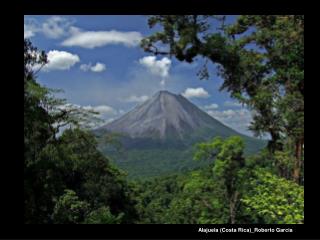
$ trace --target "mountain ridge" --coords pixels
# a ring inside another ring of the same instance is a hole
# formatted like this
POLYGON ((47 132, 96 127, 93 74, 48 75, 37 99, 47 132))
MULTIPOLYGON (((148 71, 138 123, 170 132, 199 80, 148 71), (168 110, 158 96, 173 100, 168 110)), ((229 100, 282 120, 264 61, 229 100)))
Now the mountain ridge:
POLYGON ((174 94, 168 91, 162 90, 153 95, 150 99, 147 100, 119 118, 101 127, 101 129, 105 129, 109 131, 125 134, 133 138, 150 138, 161 139, 163 140, 171 137, 179 139, 183 139, 184 137, 202 129, 210 129, 214 135, 222 135, 222 137, 230 135, 242 135, 209 115, 181 95, 174 94))
POLYGON ((127 172, 129 178, 136 179, 148 178, 172 173, 188 171, 197 168, 207 166, 211 163, 211 160, 197 161, 193 160, 194 152, 196 143, 207 141, 218 136, 225 138, 236 135, 241 136, 245 143, 245 154, 248 155, 256 153, 266 145, 265 141, 261 140, 239 133, 215 119, 196 106, 181 95, 177 95, 166 91, 160 91, 147 100, 119 118, 107 124, 95 131, 99 144, 100 150, 108 156, 119 167, 127 172), (115 132, 122 147, 120 151, 115 149, 111 146, 103 141, 105 134, 109 134, 115 132))

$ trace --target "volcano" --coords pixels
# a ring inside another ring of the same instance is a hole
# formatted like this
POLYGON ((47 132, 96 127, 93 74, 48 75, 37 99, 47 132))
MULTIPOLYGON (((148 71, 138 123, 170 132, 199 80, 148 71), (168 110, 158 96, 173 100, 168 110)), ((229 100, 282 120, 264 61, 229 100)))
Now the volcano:
POLYGON ((201 163, 193 161, 193 146, 197 143, 207 141, 218 136, 225 138, 236 135, 241 136, 244 141, 246 146, 245 153, 250 154, 257 152, 266 145, 265 141, 241 134, 220 122, 203 111, 184 97, 184 96, 171 93, 167 91, 160 91, 147 100, 119 118, 101 127, 95 131, 99 139, 103 134, 115 133, 120 134, 120 140, 124 149, 121 155, 117 152, 113 152, 106 146, 102 144, 100 149, 108 155, 112 155, 116 163, 122 168, 128 171, 129 175, 140 176, 155 176, 164 173, 186 170, 201 166, 209 163, 201 162, 201 163))
POLYGON ((125 134, 133 138, 149 138, 166 140, 174 138, 182 140, 186 137, 205 129, 210 131, 210 135, 224 137, 240 134, 226 126, 200 109, 181 95, 177 95, 166 91, 159 91, 151 98, 118 119, 102 127, 102 129, 125 134))

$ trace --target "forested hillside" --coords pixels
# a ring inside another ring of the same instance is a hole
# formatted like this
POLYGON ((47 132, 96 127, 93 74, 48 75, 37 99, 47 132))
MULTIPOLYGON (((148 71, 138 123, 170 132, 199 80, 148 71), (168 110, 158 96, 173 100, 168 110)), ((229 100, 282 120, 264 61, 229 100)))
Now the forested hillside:
POLYGON ((303 187, 289 180, 279 177, 272 166, 271 156, 266 152, 258 156, 254 156, 244 159, 242 155, 243 144, 240 138, 232 137, 224 141, 219 138, 209 143, 201 144, 195 157, 199 159, 210 158, 211 154, 216 153, 217 159, 210 166, 184 174, 178 174, 147 181, 139 184, 137 209, 142 223, 191 223, 214 224, 237 223, 249 224, 256 223, 303 223, 304 217, 304 192, 303 187))
MULTIPOLYGON (((112 164, 106 150, 103 154, 98 147, 98 140, 90 127, 99 120, 96 112, 84 108, 67 105, 66 101, 55 96, 57 90, 49 89, 39 84, 37 80, 37 73, 48 63, 47 54, 37 49, 28 39, 24 39, 24 191, 25 223, 42 223, 46 224, 65 223, 76 224, 99 223, 200 223, 204 224, 241 223, 288 223, 299 224, 304 223, 304 15, 241 15, 234 24, 225 24, 224 17, 207 15, 158 15, 149 17, 149 26, 153 29, 157 24, 162 30, 142 40, 141 47, 147 52, 157 55, 170 55, 181 61, 191 64, 196 57, 201 57, 219 66, 219 73, 223 79, 221 90, 229 92, 232 97, 252 110, 254 118, 249 128, 257 135, 269 134, 270 138, 266 147, 258 153, 249 156, 244 154, 245 142, 240 136, 220 137, 196 143, 192 155, 193 161, 205 162, 206 166, 199 164, 198 169, 191 170, 187 169, 147 180, 129 180, 126 172, 112 164), (214 30, 209 26, 212 18, 221 20, 221 28, 214 30), (159 50, 163 45, 167 46, 168 51, 159 50)), ((116 149, 117 135, 105 135, 103 139, 106 145, 116 149)), ((200 78, 210 78, 209 73, 205 65, 200 74, 200 78)), ((153 160, 142 159, 146 163, 153 160)), ((179 169, 179 165, 172 168, 179 169)))
POLYGON ((244 154, 249 155, 257 153, 267 145, 267 141, 244 135, 226 126, 203 111, 189 101, 181 95, 174 94, 167 91, 159 91, 150 99, 137 106, 129 112, 121 117, 93 131, 97 137, 101 151, 111 158, 116 165, 128 172, 129 178, 134 179, 160 176, 165 174, 183 172, 197 168, 207 166, 210 161, 206 160, 200 161, 194 161, 193 158, 195 151, 194 145, 199 142, 207 141, 218 136, 224 138, 232 136, 240 136, 245 143, 244 154), (105 135, 109 136, 116 133, 121 148, 116 149, 112 147, 104 141, 105 135))

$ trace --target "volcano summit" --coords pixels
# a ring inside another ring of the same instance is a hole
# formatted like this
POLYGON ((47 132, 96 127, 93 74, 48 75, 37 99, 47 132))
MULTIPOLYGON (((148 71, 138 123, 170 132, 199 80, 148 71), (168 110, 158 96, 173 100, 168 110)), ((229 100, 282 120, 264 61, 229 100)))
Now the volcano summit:
POLYGON ((166 91, 159 91, 151 98, 118 119, 101 128, 114 132, 122 133, 134 138, 142 138, 165 139, 172 138, 183 139, 186 137, 205 129, 211 131, 210 135, 226 137, 240 134, 221 123, 197 107, 181 95, 177 95, 166 91))
MULTIPOLYGON (((241 136, 246 144, 246 153, 254 153, 265 146, 265 141, 253 138, 239 133, 223 124, 200 109, 181 95, 177 95, 166 91, 159 91, 151 98, 147 100, 119 118, 103 126, 96 131, 98 136, 100 136, 111 132, 120 134, 120 139, 124 149, 123 154, 120 156, 118 152, 114 158, 120 166, 131 174, 133 167, 139 176, 142 170, 146 176, 157 174, 163 170, 161 166, 165 164, 165 172, 173 170, 189 169, 204 163, 196 163, 192 160, 194 144, 208 140, 218 136, 225 138, 235 135, 241 136)), ((113 153, 102 145, 102 150, 108 155, 113 153)))

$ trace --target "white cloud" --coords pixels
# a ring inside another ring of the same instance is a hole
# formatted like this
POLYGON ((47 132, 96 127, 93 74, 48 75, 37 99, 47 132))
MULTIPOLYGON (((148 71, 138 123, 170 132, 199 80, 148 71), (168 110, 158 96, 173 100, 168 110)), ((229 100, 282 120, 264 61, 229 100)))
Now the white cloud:
POLYGON ((120 113, 120 112, 113 108, 113 107, 106 105, 102 105, 94 106, 89 105, 81 107, 84 109, 94 111, 99 113, 98 117, 103 120, 100 124, 92 126, 95 127, 99 127, 104 125, 112 121, 116 118, 117 118, 120 113))
POLYGON ((138 46, 142 38, 141 32, 134 32, 136 31, 128 32, 122 32, 114 30, 108 31, 83 31, 77 28, 72 28, 70 32, 71 32, 71 36, 62 42, 62 46, 68 46, 70 47, 75 46, 92 49, 98 47, 100 47, 111 44, 122 44, 128 47, 133 47, 138 46))
POLYGON ((103 124, 100 125, 102 126, 113 121, 114 120, 116 119, 114 118, 108 118, 110 119, 106 119, 103 124))
POLYGON ((242 107, 242 104, 238 102, 229 101, 225 101, 227 102, 224 102, 224 106, 229 107, 242 107))
POLYGON ((204 109, 209 110, 211 110, 219 108, 219 105, 214 103, 212 103, 212 104, 204 106, 204 109))
POLYGON ((53 50, 52 50, 47 53, 48 63, 43 68, 44 71, 61 70, 67 70, 69 69, 78 62, 80 61, 80 59, 78 55, 63 51, 53 50))
POLYGON ((163 87, 164 87, 166 82, 164 78, 160 81, 160 85, 163 87))
POLYGON ((93 106, 89 105, 83 106, 76 104, 67 103, 67 104, 62 105, 58 108, 62 109, 79 108, 90 111, 94 111, 99 113, 101 115, 117 115, 118 113, 119 112, 112 107, 107 105, 101 105, 93 106))
POLYGON ((95 63, 97 64, 91 67, 91 71, 96 72, 101 72, 105 70, 106 68, 105 64, 101 63, 97 62, 99 63, 95 63))
POLYGON ((41 24, 35 19, 29 18, 25 19, 24 28, 24 38, 30 38, 34 36, 35 36, 35 34, 39 32, 43 34, 48 38, 57 39, 68 35, 71 33, 73 21, 64 17, 58 16, 53 16, 48 18, 41 24))
POLYGON ((80 65, 80 69, 83 71, 89 71, 89 70, 93 72, 101 72, 105 70, 106 68, 105 64, 98 62, 93 66, 92 67, 91 63, 87 64, 82 64, 80 65))
POLYGON ((81 69, 79 70, 85 71, 85 72, 90 70, 91 66, 91 64, 81 64, 79 68, 81 69))
POLYGON ((139 58, 139 63, 145 67, 153 74, 157 76, 159 76, 163 78, 168 77, 170 68, 171 66, 171 61, 169 58, 165 57, 160 60, 157 60, 155 56, 147 56, 140 59, 139 58))
POLYGON ((36 26, 29 24, 24 24, 24 38, 30 38, 34 36, 36 35, 34 34, 38 31, 36 27, 36 26))
POLYGON ((107 105, 103 105, 93 106, 89 105, 83 106, 76 104, 66 103, 68 104, 61 105, 57 108, 64 110, 77 109, 81 109, 89 111, 93 111, 98 113, 97 117, 101 120, 97 122, 95 122, 95 121, 87 123, 88 122, 82 122, 80 121, 79 123, 90 128, 96 128, 106 124, 107 123, 113 121, 120 113, 120 111, 118 111, 112 107, 107 105))
POLYGON ((30 38, 34 36, 34 32, 30 31, 32 30, 26 30, 25 28, 24 33, 24 40, 26 38, 30 38))
POLYGON ((53 16, 49 18, 42 24, 42 32, 45 36, 49 38, 56 39, 63 37, 67 35, 70 28, 73 22, 66 18, 58 16, 53 16))
POLYGON ((117 114, 117 111, 113 108, 109 106, 105 105, 101 105, 95 106, 87 105, 89 106, 84 106, 83 109, 90 110, 92 110, 100 113, 101 114, 117 114))
POLYGON ((121 44, 128 47, 134 47, 139 45, 143 37, 141 33, 136 31, 132 31, 124 32, 115 30, 105 31, 86 31, 74 26, 73 27, 74 20, 67 18, 59 16, 53 16, 48 18, 43 22, 41 23, 35 19, 29 17, 25 18, 24 29, 24 38, 29 38, 35 36, 36 33, 41 33, 48 38, 54 39, 58 39, 64 37, 68 37, 62 42, 62 46, 66 46, 71 47, 75 46, 92 49, 93 48, 100 47, 111 44, 121 44))
POLYGON ((140 103, 145 101, 149 99, 149 97, 145 95, 140 96, 132 95, 131 96, 125 99, 124 101, 127 102, 134 102, 138 103, 136 102, 140 103))
POLYGON ((208 110, 207 113, 216 119, 220 121, 226 125, 234 129, 239 132, 249 135, 252 135, 252 133, 248 131, 248 125, 249 127, 251 120, 252 122, 252 116, 251 112, 247 109, 241 109, 235 110, 229 109, 227 110, 220 111, 214 110, 208 110))
POLYGON ((208 98, 210 96, 208 92, 202 88, 200 87, 198 88, 187 88, 182 94, 184 97, 189 98, 208 98))
POLYGON ((26 18, 24 21, 24 38, 30 38, 35 36, 37 32, 41 31, 41 26, 36 19, 32 18, 26 18))

